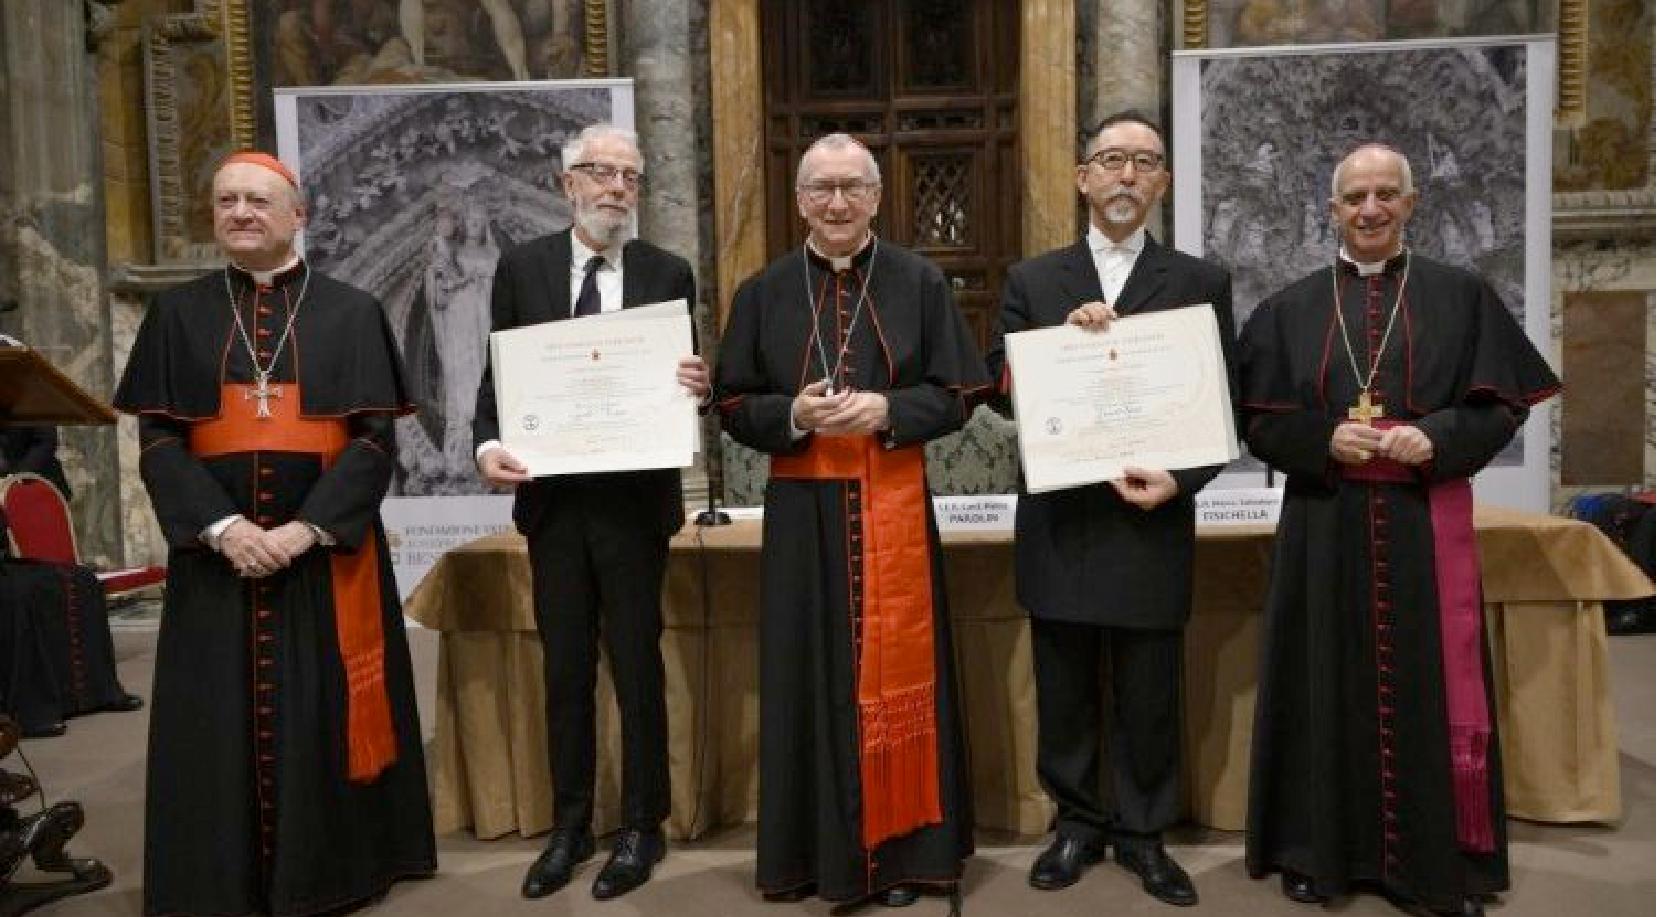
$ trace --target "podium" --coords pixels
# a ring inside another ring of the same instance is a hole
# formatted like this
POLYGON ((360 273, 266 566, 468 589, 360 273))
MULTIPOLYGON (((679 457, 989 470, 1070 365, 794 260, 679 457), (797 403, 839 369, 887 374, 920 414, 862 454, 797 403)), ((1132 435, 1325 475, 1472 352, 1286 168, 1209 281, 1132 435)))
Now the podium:
POLYGON ((27 348, 0 347, 0 425, 111 425, 117 421, 113 409, 85 392, 72 380, 34 351, 27 348))
MULTIPOLYGON (((71 857, 64 846, 84 824, 84 813, 79 802, 60 801, 32 815, 23 815, 13 806, 39 791, 32 779, 0 769, 0 917, 14 917, 53 901, 103 888, 113 880, 109 868, 96 859, 71 857), (62 878, 35 882, 12 881, 23 861, 32 858, 36 870, 62 878)), ((22 347, 0 347, 0 426, 29 425, 109 425, 116 422, 114 410, 88 394, 36 352, 22 347)), ((14 751, 19 736, 10 718, 0 714, 0 759, 14 751)))

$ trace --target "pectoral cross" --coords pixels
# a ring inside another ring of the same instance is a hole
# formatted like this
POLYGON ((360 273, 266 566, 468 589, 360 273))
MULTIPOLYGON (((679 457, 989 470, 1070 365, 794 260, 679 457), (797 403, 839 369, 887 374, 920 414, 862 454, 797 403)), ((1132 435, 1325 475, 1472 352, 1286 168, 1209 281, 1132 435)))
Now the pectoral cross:
POLYGON ((1349 419, 1363 424, 1367 426, 1373 426, 1373 421, 1384 415, 1384 409, 1382 405, 1371 400, 1371 395, 1368 387, 1360 390, 1356 404, 1348 409, 1347 415, 1349 419))
POLYGON ((270 409, 269 399, 273 397, 282 398, 282 390, 270 387, 270 372, 255 371, 255 385, 244 392, 244 400, 258 399, 256 418, 269 418, 273 416, 270 409))

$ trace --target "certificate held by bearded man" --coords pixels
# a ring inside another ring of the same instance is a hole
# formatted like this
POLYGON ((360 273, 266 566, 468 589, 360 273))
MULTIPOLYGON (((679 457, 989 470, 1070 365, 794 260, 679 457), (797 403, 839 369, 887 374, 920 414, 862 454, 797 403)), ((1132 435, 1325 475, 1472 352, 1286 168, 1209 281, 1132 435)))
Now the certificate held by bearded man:
POLYGON ((536 476, 690 467, 700 444, 696 401, 676 380, 678 360, 694 351, 687 303, 679 300, 569 320, 548 322, 491 333, 490 346, 502 444, 536 476))
POLYGON ((1008 334, 1006 344, 1021 459, 1028 492, 1039 493, 1121 478, 1127 465, 1172 470, 1227 463, 1239 455, 1218 326, 1212 308, 1205 304, 1118 318, 1103 332, 1068 324, 1008 334))

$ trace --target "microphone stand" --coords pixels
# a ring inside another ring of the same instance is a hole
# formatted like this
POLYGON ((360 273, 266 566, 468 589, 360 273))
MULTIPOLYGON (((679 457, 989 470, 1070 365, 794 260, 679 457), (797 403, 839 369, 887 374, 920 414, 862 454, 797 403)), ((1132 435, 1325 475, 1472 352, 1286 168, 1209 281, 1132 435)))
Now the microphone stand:
MULTIPOLYGON (((703 449, 703 468, 707 486, 707 506, 695 516, 694 523, 699 526, 721 526, 731 524, 732 520, 728 514, 718 508, 716 502, 716 483, 722 486, 722 473, 718 477, 717 483, 714 471, 714 449, 703 449)), ((700 328, 693 317, 692 330, 696 338, 697 351, 701 353, 700 340, 700 328)), ((709 412, 702 415, 705 418, 712 415, 711 391, 708 402, 703 409, 709 412)), ((715 424, 715 431, 712 439, 712 443, 719 443, 718 434, 719 426, 715 424)))
POLYGON ((721 526, 731 524, 732 520, 729 514, 718 508, 716 501, 716 485, 722 486, 722 474, 717 482, 714 475, 712 450, 704 450, 703 460, 704 472, 707 483, 707 506, 694 516, 694 523, 698 526, 721 526))

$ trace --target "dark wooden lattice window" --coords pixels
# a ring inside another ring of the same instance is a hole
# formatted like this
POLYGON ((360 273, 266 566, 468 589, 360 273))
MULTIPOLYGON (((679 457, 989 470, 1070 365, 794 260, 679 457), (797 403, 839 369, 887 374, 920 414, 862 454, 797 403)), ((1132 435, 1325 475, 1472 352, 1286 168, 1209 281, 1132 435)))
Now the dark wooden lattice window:
POLYGON ((1020 256, 1020 222, 1016 151, 1018 5, 1004 0, 783 0, 763 3, 768 253, 773 258, 801 244, 806 232, 795 207, 793 180, 798 158, 814 138, 837 131, 853 135, 868 146, 879 161, 885 188, 875 231, 932 259, 949 276, 959 305, 983 346, 994 326, 1000 286, 1006 268, 1020 256))

